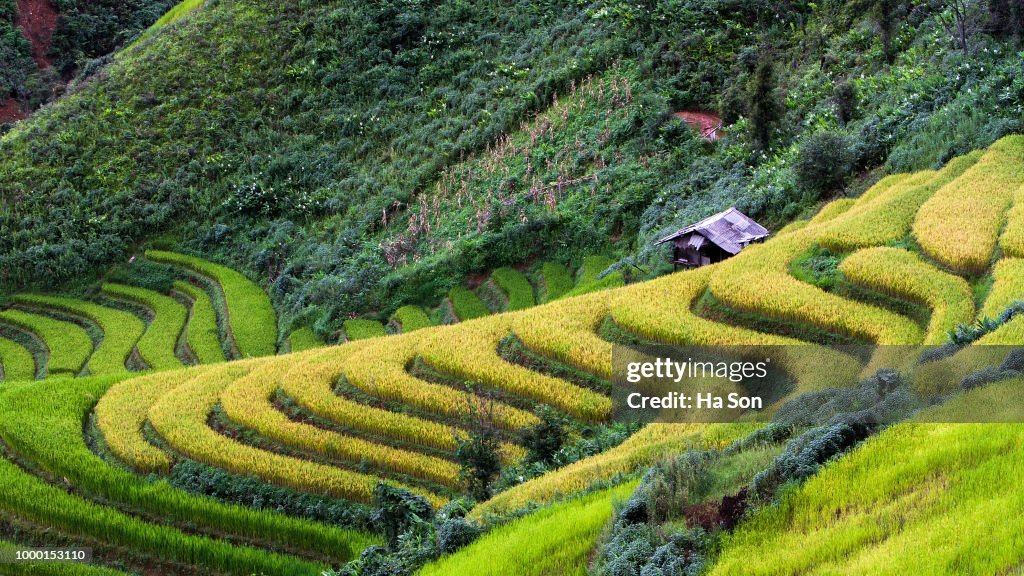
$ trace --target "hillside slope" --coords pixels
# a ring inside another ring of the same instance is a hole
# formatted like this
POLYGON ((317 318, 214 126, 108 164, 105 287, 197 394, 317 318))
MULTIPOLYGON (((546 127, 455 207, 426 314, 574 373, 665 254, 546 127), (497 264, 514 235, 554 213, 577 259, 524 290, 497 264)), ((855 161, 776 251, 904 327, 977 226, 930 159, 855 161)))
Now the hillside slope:
POLYGON ((780 15, 770 4, 695 1, 560 3, 542 2, 422 3, 405 0, 369 3, 213 1, 174 26, 149 35, 66 97, 3 137, 0 147, 0 284, 7 289, 88 283, 146 239, 230 265, 268 288, 284 325, 314 324, 321 338, 334 332, 350 314, 377 313, 382 321, 403 304, 433 306, 468 275, 540 257, 578 265, 584 253, 613 252, 636 277, 652 277, 665 271, 664 252, 649 245, 658 234, 733 204, 770 225, 783 223, 852 183, 852 193, 871 182, 878 167, 899 171, 930 168, 1021 128, 1018 112, 1024 101, 1018 31, 993 5, 973 12, 968 46, 945 32, 946 7, 897 2, 882 14, 861 2, 791 3, 780 15), (707 143, 672 115, 681 110, 715 109, 725 121, 724 138, 707 143))

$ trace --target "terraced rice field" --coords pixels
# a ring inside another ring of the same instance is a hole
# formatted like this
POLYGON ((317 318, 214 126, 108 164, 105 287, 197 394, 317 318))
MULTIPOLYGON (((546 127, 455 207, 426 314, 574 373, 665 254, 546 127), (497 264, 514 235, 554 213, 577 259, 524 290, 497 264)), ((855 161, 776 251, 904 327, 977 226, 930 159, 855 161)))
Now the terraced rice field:
MULTIPOLYGON (((8 448, 0 462, 0 514, 24 526, 23 539, 51 528, 70 541, 114 542, 132 558, 122 569, 135 573, 148 563, 191 567, 189 573, 313 575, 354 556, 377 536, 265 509, 233 505, 182 490, 170 481, 183 466, 197 466, 292 495, 367 505, 378 482, 389 482, 441 506, 465 490, 455 458, 458 441, 483 422, 495 428, 506 464, 526 455, 519 431, 538 422, 533 409, 546 405, 579 423, 607 423, 616 406, 605 391, 504 357, 499 349, 509 336, 546 361, 608 379, 613 339, 627 337, 674 344, 725 345, 855 342, 912 345, 941 342, 945 331, 980 314, 994 314, 1024 294, 1024 270, 1015 258, 997 259, 995 240, 978 243, 969 255, 943 255, 925 240, 953 190, 974 191, 988 179, 1015 178, 997 173, 1018 142, 1010 138, 985 152, 954 160, 941 171, 886 178, 859 199, 841 201, 804 224, 720 264, 615 289, 598 290, 622 281, 604 260, 588 259, 571 290, 560 268, 543 265, 544 291, 510 269, 496 275, 512 312, 471 314, 455 292, 452 304, 463 322, 435 327, 421 308, 395 314, 399 334, 385 338, 383 324, 344 327, 368 337, 337 346, 319 347, 314 334, 301 330, 288 337, 292 354, 277 356, 277 324, 267 297, 254 283, 222 266, 164 251, 146 255, 181 272, 180 299, 126 287, 105 287, 106 296, 131 301, 154 313, 138 322, 128 351, 168 371, 127 372, 124 341, 102 338, 122 367, 110 376, 6 384, 0 391, 0 436, 8 448), (829 290, 794 278, 790 267, 799 256, 823 245, 839 254, 838 274, 863 292, 829 290), (926 324, 880 302, 904 300, 929 310, 926 324), (986 300, 976 303, 973 281, 990 271, 994 282, 986 300), (199 365, 171 369, 171 358, 201 360, 199 365)), ((911 424, 895 426, 790 493, 780 506, 754 515, 725 541, 714 574, 883 572, 928 555, 930 560, 912 567, 936 573, 961 565, 967 572, 1004 573, 1021 562, 1018 533, 1020 498, 1012 483, 1022 470, 1020 426, 933 426, 911 424), (963 551, 989 546, 990 552, 967 560, 963 551)), ((630 484, 572 499, 597 483, 617 483, 667 455, 700 446, 720 447, 750 430, 751 425, 651 424, 617 447, 501 492, 470 512, 473 520, 508 515, 533 503, 552 506, 496 529, 468 548, 428 566, 423 574, 584 574, 593 546, 611 516, 612 502, 631 490, 630 484)), ((77 375, 100 358, 92 335, 78 324, 22 310, 0 312, 6 330, 43 342, 50 374, 77 375)), ((794 393, 855 380, 866 362, 834 350, 805 345, 781 358, 797 385, 794 393), (827 373, 807 363, 809 351, 832 354, 827 373)), ((10 338, 0 340, 4 374, 35 374, 35 357, 29 348, 10 338)), ((57 301, 33 301, 31 305, 86 317, 102 331, 115 318, 57 301)), ((1012 321, 989 338, 1020 345, 1024 327, 1012 321)))

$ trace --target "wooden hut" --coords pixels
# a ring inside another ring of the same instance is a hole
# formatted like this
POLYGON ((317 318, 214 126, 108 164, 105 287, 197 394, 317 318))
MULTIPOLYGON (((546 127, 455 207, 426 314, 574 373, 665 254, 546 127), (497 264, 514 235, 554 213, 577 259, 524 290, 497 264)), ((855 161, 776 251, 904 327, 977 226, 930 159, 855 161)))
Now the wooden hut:
POLYGON ((672 260, 673 266, 697 267, 718 262, 738 253, 750 243, 760 241, 768 236, 768 230, 732 206, 731 208, 704 219, 659 240, 657 244, 673 242, 674 247, 672 260))

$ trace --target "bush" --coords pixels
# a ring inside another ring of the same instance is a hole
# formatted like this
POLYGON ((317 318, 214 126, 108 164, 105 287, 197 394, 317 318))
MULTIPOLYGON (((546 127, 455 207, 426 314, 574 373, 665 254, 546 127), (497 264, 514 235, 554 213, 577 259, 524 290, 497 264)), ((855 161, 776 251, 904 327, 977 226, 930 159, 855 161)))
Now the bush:
POLYGON ((389 549, 395 549, 399 542, 399 537, 411 527, 416 519, 429 521, 434 515, 434 511, 429 501, 423 497, 381 482, 375 488, 373 494, 376 509, 371 517, 372 521, 384 534, 389 549))
POLYGON ((550 406, 543 406, 537 410, 537 415, 540 420, 537 424, 526 429, 522 432, 523 445, 528 447, 528 460, 535 462, 540 462, 548 465, 553 464, 556 453, 561 449, 567 438, 567 423, 564 417, 550 406))
POLYGON ((491 494, 490 484, 497 476, 501 469, 501 460, 499 454, 500 443, 494 431, 485 425, 471 430, 468 436, 458 438, 458 443, 455 454, 456 460, 460 465, 462 479, 470 493, 476 500, 483 501, 489 498, 491 494))
POLYGON ((855 158, 853 151, 846 137, 832 132, 818 132, 806 139, 800 149, 796 165, 797 184, 803 189, 812 192, 817 196, 842 188, 852 175, 855 158))

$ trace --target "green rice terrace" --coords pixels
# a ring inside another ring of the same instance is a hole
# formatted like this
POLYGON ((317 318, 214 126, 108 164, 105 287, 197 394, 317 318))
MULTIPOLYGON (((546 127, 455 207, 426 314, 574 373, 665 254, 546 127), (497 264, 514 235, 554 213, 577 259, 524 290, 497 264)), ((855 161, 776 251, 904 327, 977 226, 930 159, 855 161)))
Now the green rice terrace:
MULTIPOLYGON (((805 430, 774 424, 652 424, 633 430, 608 423, 615 409, 608 382, 613 343, 642 341, 702 345, 848 342, 898 344, 948 343, 952 333, 961 333, 948 354, 913 371, 913 378, 938 364, 965 377, 1003 362, 1005 371, 974 385, 946 390, 945 411, 1024 382, 1012 362, 979 345, 1021 343, 1022 319, 1009 312, 1024 295, 1024 245, 1016 240, 1024 180, 1024 137, 1006 137, 986 150, 954 159, 940 169, 887 177, 853 201, 842 201, 719 264, 626 286, 592 291, 606 262, 589 258, 576 276, 560 265, 536 264, 538 286, 514 267, 497 270, 475 288, 458 290, 433 315, 461 322, 436 326, 422 307, 402 308, 388 326, 355 320, 345 323, 346 343, 324 347, 307 328, 281 339, 271 302, 259 287, 229 268, 178 253, 148 250, 143 257, 175 274, 169 293, 109 282, 88 299, 16 294, 1 314, 4 381, 0 386, 3 545, 86 545, 94 549, 95 565, 46 565, 58 573, 305 574, 366 570, 421 570, 421 574, 611 574, 672 559, 714 574, 875 572, 899 566, 925 573, 1005 573, 1021 563, 1019 497, 1013 480, 1020 470, 1021 425, 900 423, 859 434, 838 457, 819 457, 810 473, 787 478, 784 463, 816 445, 805 436, 836 434, 836 426, 805 430), (484 430, 503 473, 482 485, 465 472, 464 452, 484 430), (553 454, 538 455, 538 431, 556 421, 565 435, 553 454), (955 245, 941 240, 953 225, 968 230, 955 245), (770 280, 753 291, 750 274, 770 280), (279 342, 295 351, 277 356, 279 342)), ((798 386, 772 408, 831 383, 793 355, 787 366, 798 386)), ((836 355, 852 383, 885 360, 836 355)), ((923 378, 911 385, 922 391, 934 383, 923 378)))

